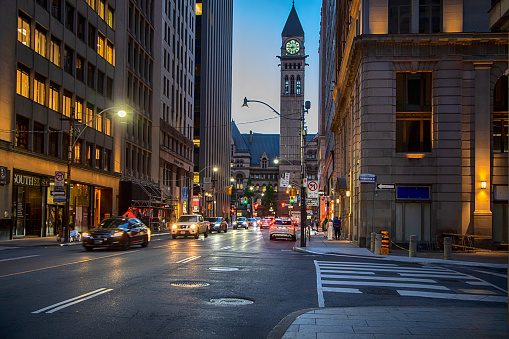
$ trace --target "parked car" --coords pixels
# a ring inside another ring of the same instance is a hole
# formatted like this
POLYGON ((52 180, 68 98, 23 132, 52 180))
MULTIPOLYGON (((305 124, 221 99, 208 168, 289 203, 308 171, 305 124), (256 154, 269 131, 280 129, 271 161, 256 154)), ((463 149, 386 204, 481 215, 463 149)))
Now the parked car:
POLYGON ((183 236, 185 237, 190 236, 194 236, 195 239, 198 239, 200 234, 204 233, 204 237, 208 237, 208 223, 204 219, 202 215, 181 215, 175 224, 173 224, 171 230, 173 240, 179 236, 183 236))
POLYGON ((248 218, 248 226, 250 226, 254 227, 258 226, 258 222, 257 222, 256 218, 248 218))
POLYGON ((234 221, 232 223, 233 229, 242 228, 248 229, 248 222, 246 218, 244 217, 239 217, 234 221))
POLYGON ((82 234, 82 240, 84 248, 88 251, 90 251, 95 247, 117 247, 126 250, 133 245, 141 245, 141 247, 147 247, 151 238, 150 234, 150 230, 143 222, 136 218, 122 217, 112 217, 102 220, 99 225, 82 234))
POLYGON ((263 220, 262 218, 260 225, 260 229, 266 228, 270 228, 271 223, 272 225, 272 220, 269 218, 264 218, 263 220))
POLYGON ((274 240, 280 238, 290 239, 295 242, 296 238, 296 233, 295 226, 291 219, 276 219, 274 223, 270 227, 270 240, 274 240))
POLYGON ((219 233, 223 232, 226 233, 228 229, 228 225, 224 218, 222 217, 208 217, 204 219, 207 221, 208 225, 208 230, 209 232, 216 231, 219 233))

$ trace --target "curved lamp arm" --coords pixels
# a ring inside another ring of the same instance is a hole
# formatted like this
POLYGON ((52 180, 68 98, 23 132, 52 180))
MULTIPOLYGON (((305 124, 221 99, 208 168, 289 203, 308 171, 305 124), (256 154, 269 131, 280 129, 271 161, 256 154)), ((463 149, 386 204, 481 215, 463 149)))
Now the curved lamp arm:
MULTIPOLYGON (((90 123, 97 119, 100 115, 107 111, 114 109, 118 109, 120 107, 111 107, 109 108, 103 109, 103 110, 99 112, 91 119, 83 124, 85 126, 84 127, 75 138, 75 139, 72 145, 74 148, 74 146, 79 139, 79 138, 86 129, 90 123)), ((120 117, 124 117, 126 116, 126 112, 122 109, 120 109, 117 113, 120 117)))

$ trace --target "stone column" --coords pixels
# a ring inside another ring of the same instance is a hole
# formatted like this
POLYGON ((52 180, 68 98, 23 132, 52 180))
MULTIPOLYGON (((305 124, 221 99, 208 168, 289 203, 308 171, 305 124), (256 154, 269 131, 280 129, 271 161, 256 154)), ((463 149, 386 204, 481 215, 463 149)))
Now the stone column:
POLYGON ((491 186, 490 184, 491 156, 490 139, 491 135, 490 124, 491 90, 490 75, 491 63, 474 63, 475 71, 475 144, 474 152, 475 156, 474 179, 473 186, 475 199, 474 206, 474 235, 492 236, 492 214, 490 207, 491 186), (486 181, 486 188, 481 188, 481 182, 486 181))

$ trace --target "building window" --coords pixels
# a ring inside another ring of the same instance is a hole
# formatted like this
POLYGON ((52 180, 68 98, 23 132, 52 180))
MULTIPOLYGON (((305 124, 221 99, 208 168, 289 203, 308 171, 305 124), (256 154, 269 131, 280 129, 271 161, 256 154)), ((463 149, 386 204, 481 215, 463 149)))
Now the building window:
POLYGON ((389 0, 389 34, 403 34, 410 33, 411 19, 411 0, 389 0))
POLYGON ((86 145, 86 156, 85 165, 88 166, 92 166, 92 162, 93 146, 91 143, 87 142, 86 145))
POLYGON ((290 93, 291 95, 295 94, 295 79, 293 75, 292 75, 290 79, 290 93))
POLYGON ((111 118, 109 114, 108 113, 104 113, 104 133, 109 136, 113 135, 112 134, 112 129, 111 118))
MULTIPOLYGON (((104 170, 106 171, 110 171, 111 169, 111 150, 106 149, 105 151, 104 164, 104 170)), ((128 154, 127 152, 126 154, 128 154)))
POLYGON ((84 123, 83 118, 83 99, 77 98, 76 97, 75 118, 83 123, 84 123))
POLYGON ((94 114, 94 106, 89 103, 88 102, 86 110, 86 114, 84 124, 85 122, 88 127, 93 127, 94 120, 93 122, 94 114))
POLYGON ((106 54, 106 60, 112 65, 114 65, 114 45, 109 41, 107 41, 106 54))
POLYGON ((100 94, 104 95, 104 89, 105 73, 102 72, 98 70, 97 75, 98 75, 97 80, 97 90, 100 94))
POLYGON ((36 0, 37 5, 38 4, 46 10, 47 10, 47 0, 36 0))
POLYGON ((299 75, 297 76, 296 87, 296 94, 299 95, 301 94, 301 79, 299 75))
POLYGON ((73 64, 74 52, 70 47, 66 45, 64 48, 64 71, 68 73, 69 74, 73 75, 73 64))
POLYGON ((49 132, 49 145, 48 152, 49 156, 56 157, 58 157, 59 153, 59 135, 60 131, 52 129, 50 129, 49 132))
POLYGON ((72 102, 72 94, 68 92, 64 91, 63 98, 63 115, 69 117, 70 117, 72 102))
POLYGON ((82 149, 82 142, 81 140, 77 140, 74 145, 74 163, 78 164, 82 164, 82 153, 81 155, 82 149))
POLYGON ((98 6, 97 11, 101 19, 104 20, 105 18, 105 0, 98 0, 98 6))
POLYGON ((16 93, 23 96, 27 98, 29 98, 30 92, 30 82, 29 69, 19 64, 17 70, 17 88, 16 93))
POLYGON ((34 131, 32 141, 33 141, 32 150, 36 153, 43 154, 44 152, 44 142, 45 130, 44 125, 36 122, 34 124, 34 131))
POLYGON ((396 73, 396 152, 431 152, 432 141, 431 124, 431 118, 432 114, 431 109, 432 77, 432 72, 423 72, 419 73, 396 73))
POLYGON ((287 95, 289 94, 289 85, 288 76, 285 76, 284 90, 284 94, 287 95))
POLYGON ((55 65, 60 67, 60 40, 54 37, 51 38, 50 47, 50 61, 54 63, 55 65))
POLYGON ((51 10, 52 16, 59 20, 60 20, 61 16, 61 9, 60 0, 52 0, 51 10))
POLYGON ((85 42, 85 31, 86 21, 85 17, 80 14, 78 14, 77 36, 78 38, 84 42, 85 42))
POLYGON ((97 112, 95 115, 95 129, 100 132, 103 132, 103 115, 101 114, 102 110, 101 108, 97 108, 97 112))
POLYGON ((17 115, 16 118, 16 139, 15 143, 16 147, 22 148, 24 149, 28 149, 28 136, 29 122, 28 118, 27 118, 17 115))
POLYGON ((440 33, 442 25, 442 0, 419 0, 419 33, 423 33, 427 34, 434 33, 440 33))
POLYGON ((82 82, 84 82, 84 58, 79 55, 77 55, 76 60, 76 79, 82 82))
POLYGON ((38 25, 36 26, 35 35, 35 45, 34 47, 36 52, 42 56, 45 57, 47 56, 47 50, 46 43, 47 45, 46 35, 47 31, 40 26, 38 25))
POLYGON ((106 84, 106 94, 107 98, 112 99, 113 85, 113 79, 109 77, 107 77, 106 84))
POLYGON ((74 32, 74 19, 75 11, 74 7, 67 2, 65 4, 65 27, 72 32, 74 32))
POLYGON ((497 82, 494 89, 494 102, 493 125, 493 153, 508 153, 508 76, 502 76, 497 82))
POLYGON ((268 161, 266 160, 268 159, 262 159, 261 164, 261 168, 267 168, 268 161))
POLYGON ((59 110, 59 86, 51 81, 49 88, 49 108, 53 110, 58 112, 59 110))
POLYGON ((93 65, 89 62, 88 64, 87 73, 87 86, 93 89, 95 88, 95 66, 93 65))
POLYGON ((108 7, 107 18, 107 22, 108 26, 114 29, 114 10, 109 5, 108 7))
POLYGON ((85 1, 92 9, 96 10, 96 0, 85 0, 85 1))
POLYGON ((27 46, 30 47, 30 19, 24 15, 20 13, 18 17, 18 41, 27 46))
POLYGON ((102 147, 96 146, 95 155, 95 168, 99 169, 103 169, 104 168, 103 163, 103 151, 102 147))
POLYGON ((97 52, 100 56, 104 58, 105 56, 105 37, 100 33, 98 33, 97 40, 97 52))
POLYGON ((89 22, 88 27, 88 46, 95 51, 96 49, 96 28, 92 25, 89 22))
POLYGON ((34 78, 34 101, 42 105, 46 104, 45 103, 45 78, 37 74, 36 74, 34 78))

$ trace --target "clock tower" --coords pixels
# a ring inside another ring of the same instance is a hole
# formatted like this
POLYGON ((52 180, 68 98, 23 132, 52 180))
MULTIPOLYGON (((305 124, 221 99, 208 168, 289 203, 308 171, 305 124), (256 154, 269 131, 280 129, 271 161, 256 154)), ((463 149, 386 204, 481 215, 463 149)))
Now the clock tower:
MULTIPOLYGON (((290 185, 297 190, 293 192, 299 192, 301 183, 301 146, 302 138, 301 134, 302 126, 302 117, 304 106, 304 79, 307 54, 305 54, 304 37, 304 32, 293 3, 292 8, 281 35, 282 39, 281 53, 278 57, 280 61, 281 84, 280 95, 280 148, 279 171, 281 177, 283 173, 290 173, 290 185)), ((289 215, 289 207, 282 207, 280 203, 290 204, 290 196, 282 186, 278 191, 279 204, 278 205, 278 215, 289 215)), ((297 200, 294 198, 293 211, 300 211, 297 200)))

